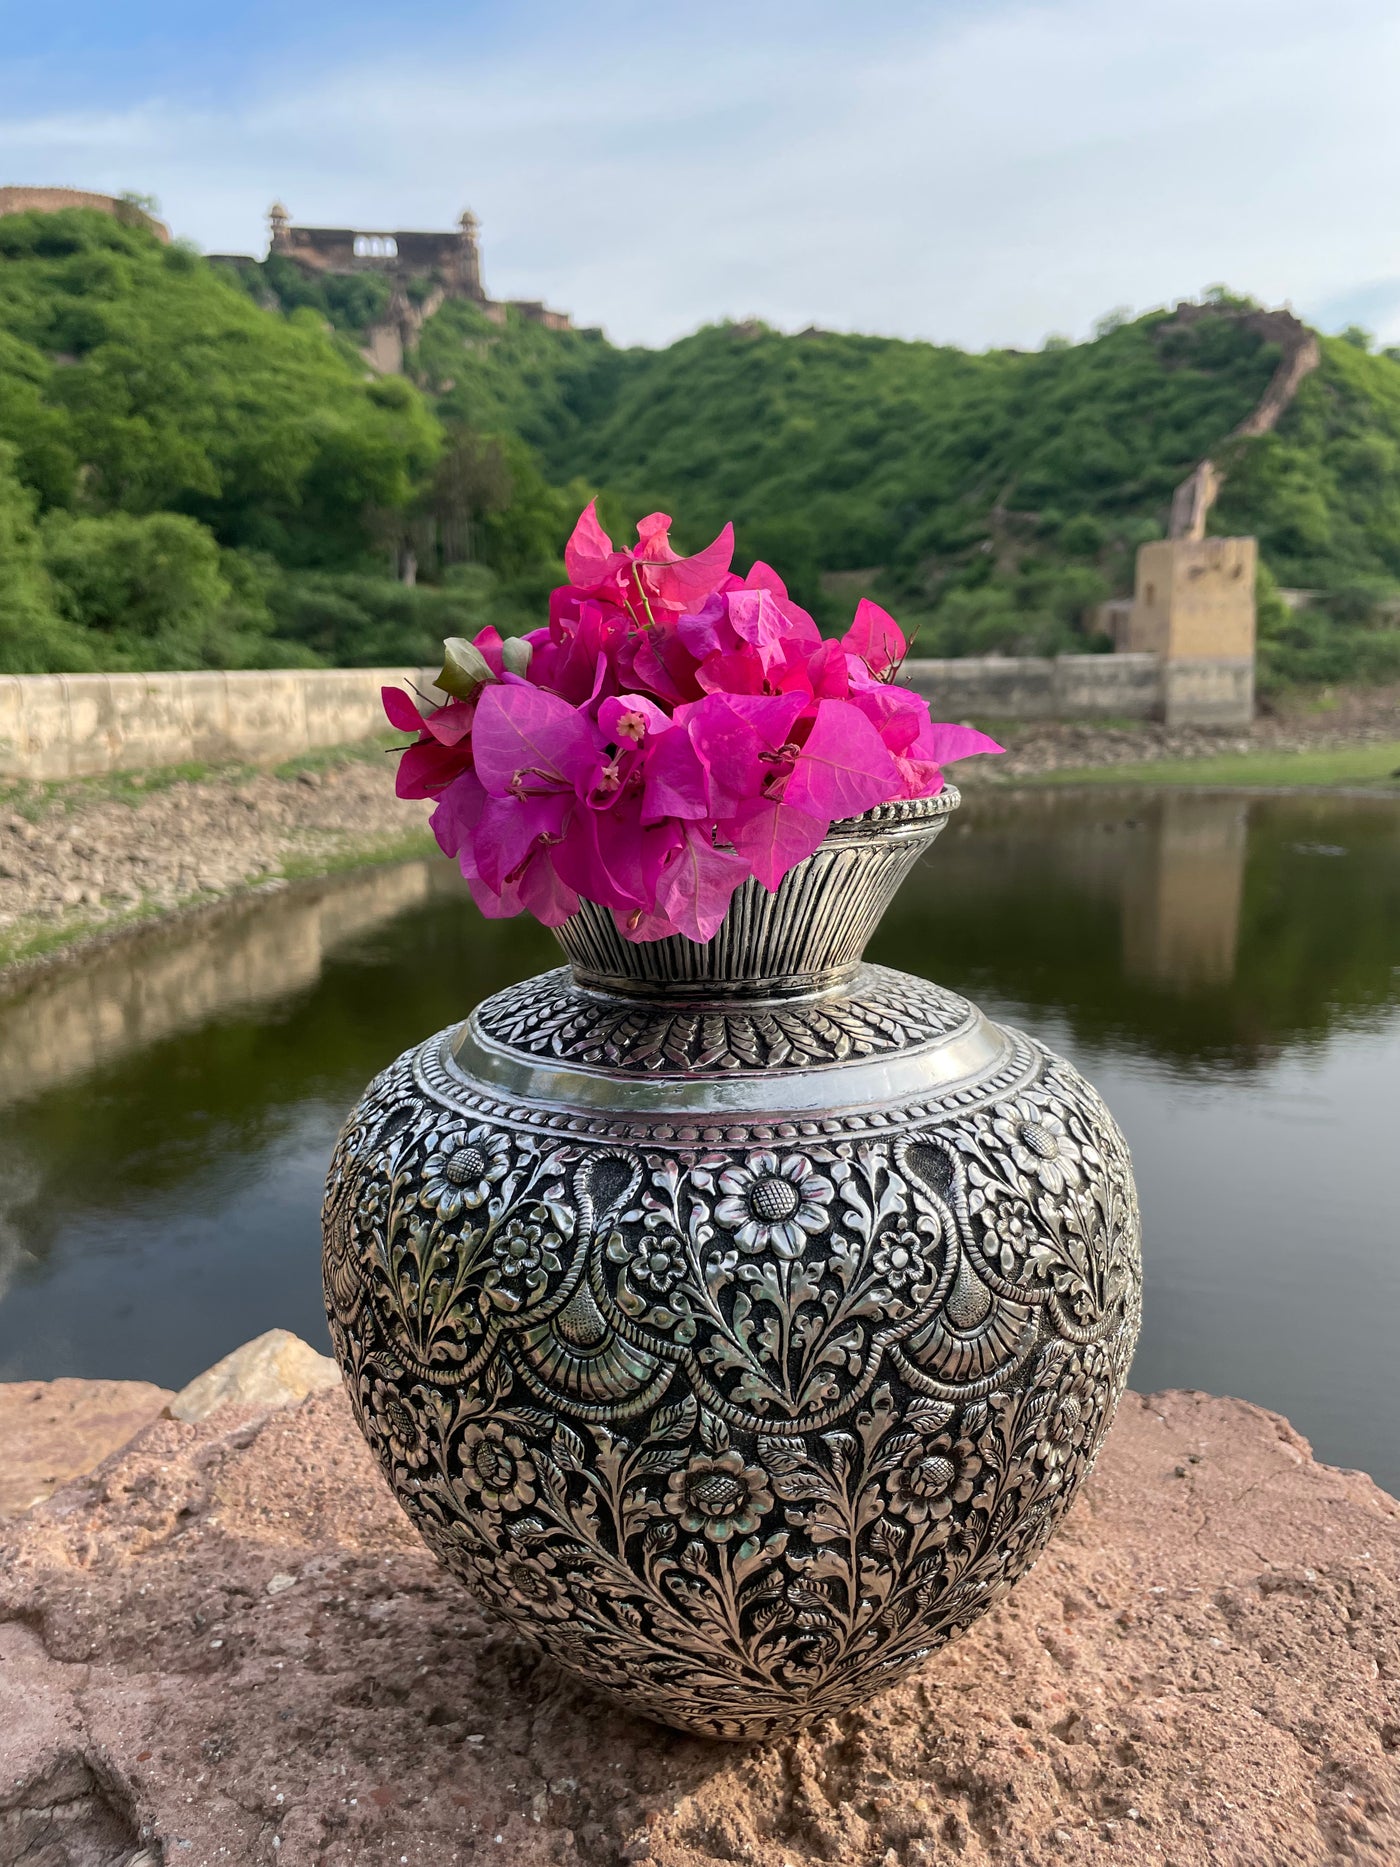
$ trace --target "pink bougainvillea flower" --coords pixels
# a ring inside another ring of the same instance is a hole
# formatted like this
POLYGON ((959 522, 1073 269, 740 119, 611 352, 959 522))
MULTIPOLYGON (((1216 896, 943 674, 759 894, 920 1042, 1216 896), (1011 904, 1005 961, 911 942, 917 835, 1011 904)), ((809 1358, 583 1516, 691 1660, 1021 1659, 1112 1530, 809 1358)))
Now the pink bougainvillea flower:
POLYGON ((638 522, 639 545, 631 551, 617 551, 598 521, 595 503, 589 503, 565 549, 565 565, 573 595, 597 595, 632 613, 637 621, 654 620, 657 608, 675 612, 695 606, 727 577, 733 552, 733 526, 726 525, 715 542, 690 558, 681 558, 669 542, 670 517, 656 513, 638 522))
POLYGON ((784 791, 784 801, 814 817, 830 820, 851 817, 901 794, 900 777, 893 758, 872 722, 855 708, 839 700, 824 699, 817 702, 812 727, 795 762, 784 791))
POLYGON ((424 720, 416 704, 407 692, 401 688, 385 685, 381 690, 381 700, 387 717, 396 730, 417 733, 423 729, 424 720))
POLYGON ((564 558, 566 571, 573 589, 583 591, 607 588, 630 554, 615 550, 609 537, 603 530, 597 518, 596 502, 590 501, 579 518, 565 547, 564 558))
POLYGON ((446 855, 460 855, 464 875, 475 875, 474 837, 486 799, 486 793, 473 772, 460 773, 442 792, 430 820, 435 837, 446 855))
POLYGON ((717 588, 728 576, 734 548, 733 525, 726 524, 710 546, 686 559, 676 554, 669 540, 670 517, 658 512, 638 522, 639 547, 635 555, 638 580, 648 602, 676 611, 692 608, 717 588))
POLYGON ((706 826, 687 824, 684 839, 662 871, 656 902, 676 931, 700 944, 712 939, 726 913, 735 889, 750 875, 749 864, 742 855, 716 846, 706 826))
POLYGON ((830 827, 830 819, 821 818, 774 798, 761 797, 748 800, 726 826, 735 850, 744 857, 756 879, 767 889, 774 892, 785 875, 819 846, 830 827))
POLYGON ((846 652, 840 643, 826 640, 807 659, 800 671, 795 667, 793 686, 805 681, 814 699, 834 699, 845 700, 850 696, 852 683, 850 662, 846 652))
POLYGON ((569 583, 551 593, 548 622, 509 650, 493 628, 447 648, 457 699, 425 713, 398 689, 385 689, 385 711, 396 729, 415 735, 400 757, 399 794, 436 799, 432 827, 443 849, 456 856, 482 911, 496 917, 528 912, 557 927, 586 899, 609 911, 628 940, 712 939, 738 886, 750 879, 770 890, 816 849, 834 821, 894 800, 932 795, 941 787, 943 763, 1000 748, 972 728, 932 723, 925 700, 891 679, 907 649, 897 622, 867 599, 841 641, 826 641, 771 567, 757 562, 744 579, 732 573, 732 531, 688 559, 675 552, 666 514, 642 519, 635 547, 616 549, 589 506, 565 548, 569 583))
POLYGON ((999 754, 1005 749, 987 735, 971 727, 961 724, 930 722, 925 723, 920 736, 922 755, 941 765, 979 754, 999 754))
POLYGON ((481 880, 498 891, 517 880, 530 860, 550 843, 560 843, 576 803, 571 793, 556 792, 523 800, 486 794, 474 827, 475 871, 481 880))
POLYGON ((647 696, 628 693, 607 697, 598 708, 597 723, 605 741, 623 746, 640 747, 646 738, 671 729, 671 716, 647 696))
POLYGON ((555 695, 524 682, 485 689, 478 701, 472 736, 476 773, 489 793, 523 800, 554 790, 573 790, 590 774, 603 747, 597 730, 582 712, 555 695))
POLYGON ((648 823, 672 818, 686 820, 702 819, 710 814, 709 770, 689 733, 681 726, 673 726, 668 732, 649 740, 645 762, 645 786, 642 816, 648 823))
POLYGON ((896 755, 907 752, 919 735, 929 725, 927 706, 921 697, 905 689, 883 682, 856 688, 850 695, 852 705, 872 721, 888 749, 896 755))
POLYGON ((676 718, 693 745, 706 772, 708 814, 717 822, 731 817, 747 799, 761 794, 773 772, 774 762, 804 704, 803 695, 762 695, 712 692, 702 700, 678 710, 676 718))
POLYGON ((903 660, 907 645, 904 635, 895 619, 874 602, 863 598, 858 604, 854 620, 842 640, 842 645, 849 653, 863 661, 873 674, 878 676, 903 660))
POLYGON ((820 632, 810 614, 791 599, 783 581, 771 567, 760 561, 754 563, 743 585, 744 589, 768 591, 783 615, 791 641, 815 648, 821 641, 820 632))
POLYGON ((405 691, 387 686, 380 690, 386 715, 398 731, 418 731, 419 739, 403 751, 396 775, 396 795, 406 798, 424 798, 438 795, 457 776, 472 766, 472 755, 468 740, 475 703, 453 701, 424 716, 405 691))

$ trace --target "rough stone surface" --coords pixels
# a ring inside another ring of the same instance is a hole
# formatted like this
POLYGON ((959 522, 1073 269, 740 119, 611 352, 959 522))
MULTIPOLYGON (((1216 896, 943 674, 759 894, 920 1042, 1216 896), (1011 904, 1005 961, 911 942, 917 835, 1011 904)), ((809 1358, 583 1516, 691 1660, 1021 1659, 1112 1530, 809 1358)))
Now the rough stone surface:
POLYGON ((50 1496, 63 1482, 90 1470, 152 1421, 172 1398, 171 1391, 140 1381, 58 1379, 50 1382, 29 1381, 0 1383, 0 1518, 13 1515, 50 1496))
POLYGON ((376 747, 362 754, 279 773, 238 768, 199 779, 158 774, 53 785, 6 784, 0 812, 0 958, 36 939, 46 942, 112 929, 136 917, 197 906, 249 888, 277 884, 284 871, 313 872, 426 835, 426 807, 395 798, 393 760, 376 747))
POLYGON ((1361 1475, 1320 1466, 1285 1421, 1239 1402, 1182 1393, 1127 1399, 1095 1476, 1034 1573, 974 1632, 882 1699, 795 1738, 750 1748, 710 1743, 633 1721, 566 1681, 439 1571, 388 1497, 337 1390, 261 1417, 228 1407, 198 1426, 162 1418, 92 1474, 0 1529, 0 1862, 44 1867, 279 1863, 284 1867, 450 1867, 450 1863, 750 1863, 755 1867, 823 1861, 865 1866, 1171 1862, 1176 1867, 1352 1861, 1387 1867, 1400 1860, 1400 1505, 1361 1475))
POLYGON ((303 1339, 281 1328, 268 1331, 236 1349, 194 1379, 170 1399, 170 1411, 175 1419, 189 1423, 201 1422, 219 1408, 229 1406, 264 1409, 280 1407, 305 1398, 309 1394, 340 1385, 340 1373, 334 1360, 315 1351, 303 1339))

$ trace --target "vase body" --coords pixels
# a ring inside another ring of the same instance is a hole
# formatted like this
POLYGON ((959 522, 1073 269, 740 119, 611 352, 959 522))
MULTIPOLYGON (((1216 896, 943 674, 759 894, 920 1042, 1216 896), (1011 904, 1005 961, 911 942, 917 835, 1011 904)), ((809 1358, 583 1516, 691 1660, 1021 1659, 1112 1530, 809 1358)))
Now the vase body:
POLYGON ((1139 1222, 1127 1147, 1100 1099, 1066 1062, 931 983, 860 962, 878 915, 957 801, 951 792, 840 824, 774 895, 746 883, 714 942, 628 946, 605 913, 585 907, 559 934, 572 965, 505 991, 399 1059, 373 1083, 343 1130, 327 1185, 324 1271, 330 1330, 359 1422, 390 1483, 427 1543, 468 1585, 562 1665, 646 1715, 706 1734, 760 1738, 858 1703, 916 1665, 995 1602, 1038 1554, 1095 1458, 1127 1375, 1140 1312, 1139 1222))

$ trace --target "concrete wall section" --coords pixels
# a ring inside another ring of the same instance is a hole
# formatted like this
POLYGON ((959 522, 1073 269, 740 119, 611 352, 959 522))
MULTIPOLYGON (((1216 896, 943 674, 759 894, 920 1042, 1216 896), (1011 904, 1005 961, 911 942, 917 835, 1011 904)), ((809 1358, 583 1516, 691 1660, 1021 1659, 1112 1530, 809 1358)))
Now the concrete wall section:
POLYGON ((380 702, 381 686, 411 683, 428 693, 436 669, 377 669, 14 676, 0 677, 0 776, 52 780, 197 763, 276 762, 316 750, 373 737, 388 730, 380 702))
MULTIPOLYGON (((427 695, 436 669, 372 669, 19 676, 0 677, 0 777, 55 780, 194 763, 272 763, 386 732, 380 687, 412 684, 427 695)), ((929 700, 937 718, 954 720, 1165 719, 1167 723, 1239 727, 1253 718, 1253 658, 1177 657, 1120 653, 1054 657, 995 657, 908 661, 901 678, 929 700)))
POLYGON ((1196 725, 1221 728, 1248 726, 1254 715, 1255 662, 1252 656, 1229 659, 1210 657, 1180 657, 1162 662, 1163 700, 1161 715, 1168 726, 1196 725))
POLYGON ((938 719, 1007 720, 1122 718, 1161 718, 1164 711, 1162 665, 1156 656, 1143 653, 1038 657, 992 657, 910 660, 904 664, 900 679, 928 699, 938 719))
POLYGON ((1063 719, 1096 718, 1156 718, 1161 704, 1161 667, 1156 656, 1137 653, 1058 656, 1054 663, 1055 717, 1063 719))

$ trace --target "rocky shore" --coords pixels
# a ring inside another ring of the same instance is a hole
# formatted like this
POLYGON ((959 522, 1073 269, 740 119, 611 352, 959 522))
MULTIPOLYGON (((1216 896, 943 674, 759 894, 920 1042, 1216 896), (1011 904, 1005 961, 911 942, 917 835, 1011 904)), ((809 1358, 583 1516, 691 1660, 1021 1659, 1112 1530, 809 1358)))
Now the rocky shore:
MULTIPOLYGON (((0 967, 121 926, 256 887, 276 886, 288 874, 308 874, 429 845, 425 808, 394 797, 392 760, 378 751, 356 751, 273 772, 244 769, 174 778, 164 773, 50 786, 11 784, 0 796, 0 967)), ((1288 710, 1262 715, 1248 734, 1224 734, 1143 724, 1042 723, 1003 728, 1006 757, 968 762, 957 782, 971 786, 1027 781, 1070 769, 1131 765, 1248 752, 1305 752, 1386 742, 1400 737, 1400 689, 1339 690, 1329 710, 1288 710)))
POLYGON ((352 861, 431 847, 424 806, 394 796, 392 761, 378 753, 351 753, 279 773, 246 769, 171 780, 167 774, 50 786, 13 786, 0 807, 0 963, 132 922, 207 903, 250 888, 275 886, 288 875, 318 873, 352 861))
POLYGON ((0 1861, 38 1867, 440 1867, 494 1860, 512 1867, 603 1867, 642 1859, 670 1867, 741 1861, 755 1867, 1077 1866, 1156 1862, 1205 1867, 1400 1861, 1400 1505, 1363 1476, 1319 1465, 1286 1421, 1243 1403, 1187 1392, 1127 1397, 1097 1472, 1034 1573, 964 1640, 879 1700, 795 1737, 750 1748, 707 1743, 624 1717, 566 1680, 439 1570, 392 1502, 319 1358, 282 1338, 173 1396, 137 1384, 69 1382, 0 1387, 0 1466, 39 1499, 0 1525, 0 1861))

